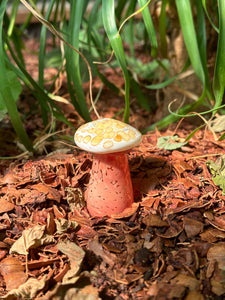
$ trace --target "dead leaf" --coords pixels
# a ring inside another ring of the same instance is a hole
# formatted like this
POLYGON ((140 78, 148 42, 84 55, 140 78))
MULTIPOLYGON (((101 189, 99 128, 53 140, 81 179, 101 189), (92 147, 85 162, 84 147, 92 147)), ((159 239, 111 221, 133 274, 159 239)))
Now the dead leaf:
POLYGON ((48 199, 53 200, 59 203, 61 198, 61 195, 59 191, 58 190, 47 185, 42 183, 37 183, 39 184, 33 185, 30 187, 34 190, 36 190, 43 193, 44 194, 45 194, 48 199))
POLYGON ((21 205, 21 206, 25 205, 29 203, 33 205, 34 204, 42 203, 46 201, 46 196, 45 194, 40 192, 37 190, 32 190, 27 188, 25 189, 19 189, 17 192, 17 198, 15 202, 17 205, 21 205))
POLYGON ((186 296, 184 300, 194 300, 192 299, 197 300, 204 300, 204 296, 202 295, 200 291, 190 291, 187 296, 186 296))
POLYGON ((75 284, 66 284, 66 285, 59 283, 56 286, 53 290, 47 292, 47 294, 42 297, 38 298, 38 300, 47 300, 45 299, 54 300, 70 300, 74 299, 79 300, 98 300, 103 299, 99 297, 99 296, 97 287, 94 287, 90 282, 89 278, 84 276, 89 272, 83 272, 80 277, 75 284), (81 284, 79 281, 80 278, 81 284))
POLYGON ((66 233, 69 228, 73 228, 73 229, 77 228, 78 224, 76 221, 71 221, 66 219, 60 218, 59 219, 55 219, 56 228, 57 234, 61 234, 66 233))
POLYGON ((66 214, 65 210, 61 207, 58 208, 56 205, 53 205, 53 209, 56 220, 57 219, 61 218, 65 218, 66 214))
POLYGON ((80 209, 86 205, 83 194, 80 188, 75 188, 67 187, 65 188, 66 194, 66 199, 70 209, 72 212, 76 209, 80 209))
POLYGON ((0 271, 4 279, 6 284, 6 288, 8 291, 14 289, 18 288, 21 285, 27 280, 27 276, 25 273, 25 268, 22 263, 18 258, 12 256, 8 256, 8 257, 1 261, 0 267, 0 271))
POLYGON ((13 244, 10 250, 10 254, 12 253, 16 253, 26 255, 28 254, 30 248, 36 248, 44 244, 48 244, 54 242, 54 237, 45 233, 46 226, 44 225, 37 225, 33 227, 25 230, 24 230, 21 237, 13 244))
POLYGON ((203 231, 204 225, 203 223, 194 219, 188 218, 189 217, 184 217, 183 219, 184 225, 184 229, 186 233, 188 238, 192 237, 197 235, 203 231))
POLYGON ((111 266, 113 266, 115 263, 115 259, 116 257, 112 254, 106 250, 104 250, 102 246, 98 241, 94 240, 90 240, 88 246, 89 246, 89 250, 93 251, 96 256, 100 256, 103 260, 103 261, 111 266))
POLYGON ((169 239, 177 236, 183 231, 183 227, 182 229, 178 224, 171 224, 165 232, 166 233, 160 233, 158 230, 157 235, 158 236, 163 238, 167 238, 169 239))
POLYGON ((207 222, 211 224, 211 225, 219 230, 220 230, 224 232, 225 230, 225 220, 224 216, 217 216, 213 217, 213 219, 209 219, 208 217, 207 222))
POLYGON ((80 227, 80 228, 76 233, 77 236, 82 238, 83 239, 93 239, 96 235, 97 234, 95 230, 91 227, 86 225, 80 225, 79 223, 80 227))
POLYGON ((120 270, 114 270, 114 280, 118 282, 119 283, 125 284, 126 285, 130 284, 130 283, 135 281, 138 280, 143 277, 143 274, 136 273, 132 274, 128 274, 124 275, 122 271, 121 273, 120 270))
POLYGON ((27 282, 19 286, 19 287, 20 288, 11 290, 8 294, 1 298, 3 299, 12 300, 16 300, 20 298, 23 299, 34 299, 37 293, 43 289, 46 283, 46 281, 47 275, 44 275, 42 279, 38 280, 39 279, 32 278, 28 279, 27 282))
POLYGON ((213 131, 217 132, 221 132, 225 130, 225 116, 223 115, 219 116, 216 116, 213 120, 209 121, 209 123, 211 127, 213 130, 213 131))
POLYGON ((146 225, 150 227, 169 227, 169 225, 166 221, 162 220, 162 218, 158 215, 151 214, 149 215, 144 218, 143 218, 142 222, 146 225))
POLYGON ((190 291, 199 291, 200 287, 199 279, 198 281, 195 277, 187 275, 181 273, 171 280, 172 285, 173 284, 175 284, 183 286, 188 287, 190 291))
POLYGON ((80 271, 81 267, 85 254, 85 252, 78 246, 74 243, 67 240, 65 241, 59 242, 57 245, 57 247, 60 251, 68 256, 70 261, 70 269, 65 275, 63 278, 63 283, 65 284, 72 283, 78 279, 76 277, 80 271))
POLYGON ((218 278, 214 279, 213 277, 210 281, 212 288, 212 292, 218 296, 221 296, 225 294, 225 290, 224 283, 220 277, 219 281, 218 278))
POLYGON ((131 207, 127 208, 123 211, 120 213, 114 214, 110 216, 115 219, 120 219, 127 218, 133 215, 137 210, 139 206, 139 203, 133 203, 131 207))
POLYGON ((225 265, 225 243, 220 243, 218 244, 213 246, 209 249, 207 254, 207 258, 209 262, 214 261, 216 261, 218 264, 219 269, 223 269, 225 265))
POLYGON ((4 196, 0 198, 0 213, 3 213, 8 212, 14 209, 15 207, 15 205, 7 200, 7 198, 6 200, 4 196))

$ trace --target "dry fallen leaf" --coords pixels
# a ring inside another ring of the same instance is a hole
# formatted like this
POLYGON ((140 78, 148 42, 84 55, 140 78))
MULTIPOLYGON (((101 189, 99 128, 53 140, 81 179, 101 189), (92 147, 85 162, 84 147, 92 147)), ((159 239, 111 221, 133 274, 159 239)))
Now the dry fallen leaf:
POLYGON ((78 246, 74 243, 68 240, 64 241, 62 241, 57 244, 57 247, 60 251, 68 256, 70 261, 70 269, 65 275, 63 278, 63 282, 64 284, 76 282, 77 281, 77 277, 76 277, 80 271, 81 267, 85 254, 85 252, 78 246))
POLYGON ((67 232, 67 231, 70 227, 74 229, 78 226, 78 223, 76 221, 72 221, 62 218, 58 218, 60 219, 55 219, 56 228, 57 234, 62 234, 66 232, 67 232))
POLYGON ((28 254, 30 248, 36 248, 44 244, 48 244, 54 242, 54 237, 45 233, 46 226, 44 225, 37 225, 33 227, 25 230, 24 230, 21 237, 13 244, 10 250, 10 254, 12 253, 16 253, 24 255, 28 254))
POLYGON ((116 257, 111 253, 106 250, 104 250, 102 246, 98 241, 94 240, 90 240, 88 245, 90 250, 94 252, 96 256, 100 256, 103 260, 104 261, 108 264, 112 266, 115 264, 115 259, 116 257))
POLYGON ((17 258, 10 255, 6 258, 1 261, 0 268, 0 272, 2 275, 6 284, 6 288, 9 292, 9 290, 18 288, 21 285, 27 280, 27 276, 25 273, 25 267, 23 266, 21 261, 17 258))
POLYGON ((39 183, 35 185, 32 185, 32 189, 36 190, 46 195, 46 199, 47 198, 51 200, 53 200, 59 203, 61 198, 61 195, 59 191, 54 188, 51 187, 46 184, 40 183, 39 183))
POLYGON ((120 213, 114 214, 111 215, 112 218, 117 219, 127 218, 133 215, 137 210, 139 206, 139 203, 133 203, 131 207, 126 208, 125 210, 120 213))
POLYGON ((8 294, 1 298, 4 299, 10 300, 25 299, 34 299, 37 293, 43 289, 46 283, 47 274, 42 279, 38 280, 39 279, 32 278, 28 279, 27 282, 19 286, 19 287, 20 288, 11 290, 8 294))
POLYGON ((82 283, 81 285, 72 283, 73 284, 66 284, 66 285, 59 283, 56 286, 53 290, 47 292, 47 294, 42 297, 39 297, 38 300, 47 300, 45 299, 52 300, 69 300, 73 299, 80 300, 99 300, 103 298, 100 298, 98 293, 98 289, 91 284, 88 277, 86 278, 85 276, 87 272, 84 272, 81 277, 82 283))
POLYGON ((188 238, 193 237, 197 235, 203 231, 204 225, 203 223, 197 220, 189 218, 190 217, 184 217, 183 221, 184 223, 184 229, 186 233, 188 238))
POLYGON ((3 197, 1 197, 0 200, 0 213, 2 213, 10 211, 14 209, 15 207, 16 206, 12 203, 8 201, 3 197))
POLYGON ((221 243, 216 245, 215 245, 211 247, 208 251, 207 256, 208 261, 216 261, 218 264, 218 268, 222 270, 224 268, 225 264, 225 243, 221 243))

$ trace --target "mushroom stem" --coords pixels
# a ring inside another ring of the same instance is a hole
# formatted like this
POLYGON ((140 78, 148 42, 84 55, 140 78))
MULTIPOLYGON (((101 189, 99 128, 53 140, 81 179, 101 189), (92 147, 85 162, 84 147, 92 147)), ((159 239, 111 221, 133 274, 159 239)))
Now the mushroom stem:
POLYGON ((89 185, 87 191, 87 208, 89 212, 92 216, 110 216, 113 214, 120 213, 126 208, 130 207, 134 203, 133 195, 133 191, 129 167, 126 152, 116 152, 118 153, 102 154, 95 154, 93 158, 93 163, 92 167, 90 180, 89 185))

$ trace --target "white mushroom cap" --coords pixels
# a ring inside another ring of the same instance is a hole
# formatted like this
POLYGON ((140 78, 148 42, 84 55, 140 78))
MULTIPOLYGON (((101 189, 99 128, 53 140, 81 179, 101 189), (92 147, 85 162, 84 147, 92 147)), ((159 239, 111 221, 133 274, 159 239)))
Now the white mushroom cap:
POLYGON ((102 154, 107 153, 111 153, 124 151, 132 148, 140 144, 142 137, 141 133, 133 127, 120 121, 113 119, 106 118, 83 124, 76 132, 74 138, 75 142, 80 148, 89 152, 102 154))

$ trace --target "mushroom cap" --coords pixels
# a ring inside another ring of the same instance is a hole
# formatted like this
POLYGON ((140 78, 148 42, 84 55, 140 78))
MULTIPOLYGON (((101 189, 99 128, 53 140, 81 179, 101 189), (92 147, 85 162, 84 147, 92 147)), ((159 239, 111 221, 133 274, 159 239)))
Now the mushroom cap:
POLYGON ((85 124, 78 128, 74 136, 75 143, 82 149, 94 153, 101 153, 99 154, 111 153, 124 151, 132 148, 140 144, 142 137, 141 133, 133 127, 120 121, 113 119, 107 118, 100 119, 85 124))

